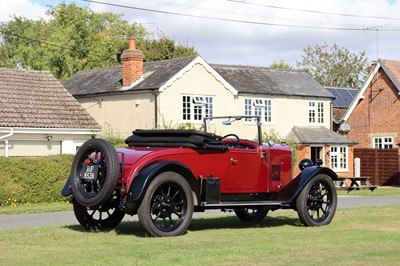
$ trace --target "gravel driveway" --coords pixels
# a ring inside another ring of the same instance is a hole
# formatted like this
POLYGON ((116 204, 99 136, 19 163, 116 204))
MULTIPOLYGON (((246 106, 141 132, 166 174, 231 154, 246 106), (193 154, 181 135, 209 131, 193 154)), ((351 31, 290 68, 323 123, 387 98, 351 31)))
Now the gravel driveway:
MULTIPOLYGON (((35 227, 53 225, 67 225, 78 224, 78 223, 72 211, 65 212, 46 213, 34 214, 5 215, 0 215, 0 230, 15 228, 31 227, 35 227)), ((338 201, 338 208, 372 206, 376 206, 396 204, 400 204, 400 195, 395 196, 339 196, 338 201)), ((221 210, 210 210, 203 213, 195 213, 194 216, 221 214, 221 210)), ((138 220, 137 216, 125 216, 124 221, 136 221, 138 220)))

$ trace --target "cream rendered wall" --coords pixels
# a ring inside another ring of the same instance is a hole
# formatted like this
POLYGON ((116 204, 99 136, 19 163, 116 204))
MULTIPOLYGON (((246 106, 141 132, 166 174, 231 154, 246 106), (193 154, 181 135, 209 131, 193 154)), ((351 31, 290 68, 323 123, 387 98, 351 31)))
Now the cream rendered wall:
MULTIPOLYGON (((72 135, 64 134, 23 134, 17 133, 8 138, 7 137, 8 145, 8 156, 43 156, 59 154, 75 154, 78 148, 86 141, 92 137, 91 135, 71 134, 72 135), (48 135, 53 138, 49 141, 47 139, 48 135)), ((2 157, 6 155, 5 146, 6 140, 0 140, 0 156, 2 157)))
POLYGON ((322 99, 318 98, 289 97, 282 97, 278 98, 273 98, 273 124, 276 130, 284 136, 289 133, 293 126, 321 126, 330 129, 331 125, 331 100, 322 99), (324 103, 324 123, 318 124, 313 123, 309 123, 309 107, 308 105, 310 101, 316 101, 324 103))
MULTIPOLYGON (((210 73, 207 70, 202 64, 196 64, 190 70, 185 73, 170 86, 165 89, 159 96, 159 124, 165 123, 169 125, 175 126, 183 123, 182 118, 182 95, 189 95, 214 96, 214 109, 213 107, 214 116, 232 115, 235 109, 234 103, 236 96, 230 91, 210 73)), ((198 123, 194 125, 199 128, 202 124, 198 123)))
POLYGON ((103 134, 111 133, 123 137, 129 136, 134 129, 150 129, 154 128, 154 115, 155 111, 154 102, 154 95, 148 92, 134 93, 125 92, 125 93, 117 95, 106 95, 87 98, 77 98, 78 101, 103 128, 103 134))

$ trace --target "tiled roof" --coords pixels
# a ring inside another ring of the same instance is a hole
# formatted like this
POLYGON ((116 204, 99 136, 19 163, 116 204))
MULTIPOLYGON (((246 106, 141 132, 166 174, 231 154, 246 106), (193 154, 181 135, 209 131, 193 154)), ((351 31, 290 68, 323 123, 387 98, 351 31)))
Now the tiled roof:
MULTIPOLYGON (((119 92, 122 88, 122 66, 115 67, 84 71, 79 71, 63 84, 66 89, 74 96, 95 94, 102 93, 119 92)), ((157 90, 186 66, 196 58, 194 57, 185 57, 183 58, 151 62, 144 62, 144 80, 140 82, 130 90, 157 90)))
POLYGON ((348 108, 356 95, 358 91, 358 89, 350 88, 339 88, 327 87, 329 88, 325 88, 335 97, 335 99, 333 103, 333 107, 342 108, 348 108))
POLYGON ((355 144, 355 142, 335 132, 324 127, 302 127, 294 126, 285 139, 288 141, 303 144, 334 144, 338 145, 355 144))
POLYGON ((242 93, 255 93, 276 95, 299 96, 305 96, 329 98, 335 98, 326 89, 305 72, 300 70, 282 69, 275 69, 262 67, 240 66, 218 65, 211 65, 221 76, 237 90, 242 93))
POLYGON ((67 129, 101 129, 100 125, 81 106, 68 92, 62 85, 50 72, 42 71, 32 71, 8 69, 4 69, 0 68, 0 127, 48 128, 67 129))
POLYGON ((400 91, 400 61, 394 60, 392 60, 380 59, 379 62, 389 77, 395 85, 398 91, 400 91))
MULTIPOLYGON (((216 65, 211 66, 217 73, 240 93, 255 93, 275 95, 289 95, 334 98, 327 90, 303 71, 291 70, 272 69, 259 67, 216 65)), ((68 80, 64 82, 65 88, 74 96, 89 95, 101 93, 119 92, 122 88, 122 66, 86 71, 79 71, 68 80)), ((151 62, 144 62, 144 79, 129 90, 155 90, 159 89, 164 85, 180 71, 192 62, 197 57, 186 57, 182 58, 151 62)))

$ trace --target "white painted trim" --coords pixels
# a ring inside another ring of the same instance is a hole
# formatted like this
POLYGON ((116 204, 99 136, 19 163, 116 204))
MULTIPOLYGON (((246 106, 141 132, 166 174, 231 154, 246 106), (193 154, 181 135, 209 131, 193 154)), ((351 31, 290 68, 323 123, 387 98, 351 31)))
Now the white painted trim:
POLYGON ((349 118, 352 113, 358 104, 363 98, 364 100, 364 94, 369 85, 374 77, 381 66, 379 62, 378 61, 375 67, 371 72, 368 78, 361 89, 358 92, 356 96, 353 100, 350 106, 347 110, 342 120, 342 122, 346 122, 349 118))
POLYGON ((201 65, 212 75, 228 90, 234 95, 238 95, 238 91, 233 87, 216 72, 206 61, 199 56, 198 56, 185 67, 178 72, 177 74, 167 81, 164 85, 160 87, 159 91, 162 92, 172 85, 175 81, 181 78, 184 74, 192 69, 196 64, 200 64, 201 65))
MULTIPOLYGON (((13 134, 23 133, 26 134, 62 134, 71 135, 100 134, 102 130, 98 129, 69 129, 47 128, 12 128, 13 130, 13 134)), ((0 127, 0 133, 9 133, 11 129, 11 128, 0 127)))

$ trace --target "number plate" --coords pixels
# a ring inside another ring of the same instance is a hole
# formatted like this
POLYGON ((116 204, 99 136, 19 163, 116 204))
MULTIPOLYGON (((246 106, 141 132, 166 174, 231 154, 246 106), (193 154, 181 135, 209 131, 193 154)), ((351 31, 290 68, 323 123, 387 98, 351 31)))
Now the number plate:
POLYGON ((92 165, 88 165, 84 163, 82 164, 81 175, 81 179, 88 180, 93 180, 97 179, 98 169, 98 165, 96 164, 92 165))

